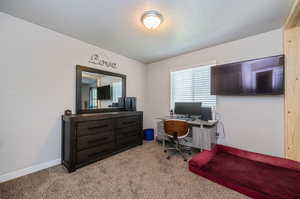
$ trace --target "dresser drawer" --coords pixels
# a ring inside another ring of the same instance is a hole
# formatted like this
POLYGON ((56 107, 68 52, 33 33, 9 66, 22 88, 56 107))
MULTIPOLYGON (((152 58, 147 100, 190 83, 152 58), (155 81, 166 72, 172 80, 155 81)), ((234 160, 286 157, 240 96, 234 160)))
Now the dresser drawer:
POLYGON ((130 126, 137 126, 138 124, 138 117, 136 116, 132 116, 130 117, 119 118, 116 123, 117 124, 117 128, 122 128, 130 126))
POLYGON ((101 133, 111 131, 113 128, 113 124, 112 120, 97 120, 97 121, 79 122, 77 126, 77 136, 84 136, 88 135, 101 133))
POLYGON ((120 148, 125 148, 129 146, 140 144, 142 143, 142 140, 141 135, 134 135, 136 136, 125 137, 121 139, 117 139, 117 146, 120 148))
POLYGON ((101 146, 88 149, 78 152, 77 153, 77 162, 78 164, 91 160, 96 159, 100 157, 102 157, 110 153, 114 150, 114 145, 113 143, 110 143, 102 145, 101 146))
POLYGON ((93 147, 99 146, 106 143, 113 142, 114 142, 114 135, 113 131, 107 131, 109 132, 105 132, 91 135, 83 136, 79 137, 77 141, 77 150, 80 151, 84 149, 87 149, 93 147))
POLYGON ((138 135, 142 132, 139 132, 138 127, 139 126, 129 126, 129 127, 116 130, 116 132, 117 138, 122 139, 122 138, 126 138, 132 136, 138 135))

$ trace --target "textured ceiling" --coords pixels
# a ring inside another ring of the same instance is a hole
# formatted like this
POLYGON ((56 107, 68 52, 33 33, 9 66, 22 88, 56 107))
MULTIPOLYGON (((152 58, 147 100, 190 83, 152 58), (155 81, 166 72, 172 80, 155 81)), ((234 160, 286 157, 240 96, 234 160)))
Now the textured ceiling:
POLYGON ((293 0, 181 0, 90 0, 86 1, 82 0, 51 0, 47 1, 39 0, 0 0, 0 11, 15 16, 78 39, 140 61, 145 63, 149 63, 188 52, 234 40, 280 28, 287 17, 292 4, 293 0), (164 17, 164 22, 158 29, 151 31, 144 28, 140 21, 141 16, 145 10, 153 10, 159 10, 164 17))

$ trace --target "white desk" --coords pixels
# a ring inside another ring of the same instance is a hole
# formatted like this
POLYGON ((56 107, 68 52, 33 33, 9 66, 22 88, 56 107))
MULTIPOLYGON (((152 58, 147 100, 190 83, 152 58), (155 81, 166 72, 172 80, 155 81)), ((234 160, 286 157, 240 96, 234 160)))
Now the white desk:
POLYGON ((211 127, 215 126, 216 125, 218 121, 205 121, 197 119, 195 120, 188 120, 185 118, 167 116, 158 118, 155 119, 161 120, 163 121, 172 119, 185 121, 189 124, 193 126, 197 126, 203 128, 204 126, 211 127))
POLYGON ((164 141, 166 138, 164 130, 164 121, 167 120, 173 119, 185 121, 190 125, 191 133, 188 137, 185 138, 186 141, 185 141, 180 144, 194 148, 200 149, 211 150, 213 147, 217 142, 217 121, 207 121, 197 120, 191 121, 193 120, 187 120, 183 118, 179 118, 167 116, 165 117, 155 118, 158 120, 157 125, 157 130, 156 139, 164 141))

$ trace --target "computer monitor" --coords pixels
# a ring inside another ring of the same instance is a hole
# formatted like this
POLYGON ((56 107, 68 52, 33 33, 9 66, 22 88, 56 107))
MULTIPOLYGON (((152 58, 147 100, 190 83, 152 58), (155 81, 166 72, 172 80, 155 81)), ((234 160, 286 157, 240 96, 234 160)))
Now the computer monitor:
POLYGON ((175 114, 183 115, 187 115, 189 117, 193 115, 201 115, 201 102, 175 102, 175 106, 174 111, 175 114))
POLYGON ((205 121, 212 120, 212 108, 210 107, 201 107, 201 115, 200 119, 205 121))

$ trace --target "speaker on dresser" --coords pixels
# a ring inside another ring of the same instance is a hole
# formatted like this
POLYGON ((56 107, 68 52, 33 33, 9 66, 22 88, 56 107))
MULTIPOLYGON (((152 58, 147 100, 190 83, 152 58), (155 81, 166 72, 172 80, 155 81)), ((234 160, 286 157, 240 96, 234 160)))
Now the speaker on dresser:
POLYGON ((122 108, 122 110, 125 110, 125 97, 119 97, 118 100, 118 107, 122 108))
POLYGON ((136 97, 126 97, 125 100, 125 110, 128 111, 136 111, 136 97))
POLYGON ((121 97, 118 99, 118 103, 119 107, 120 107, 125 111, 136 111, 136 97, 121 97))

